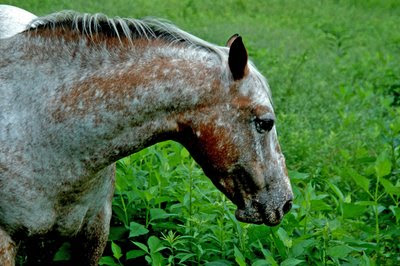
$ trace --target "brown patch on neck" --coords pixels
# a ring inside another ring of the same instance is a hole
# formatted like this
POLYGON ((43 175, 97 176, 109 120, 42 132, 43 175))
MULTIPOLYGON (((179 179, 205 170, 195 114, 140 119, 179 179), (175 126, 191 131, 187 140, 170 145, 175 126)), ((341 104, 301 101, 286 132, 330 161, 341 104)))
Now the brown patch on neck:
POLYGON ((232 171, 239 157, 240 152, 237 148, 237 145, 233 142, 234 138, 231 136, 231 132, 225 127, 219 127, 214 124, 211 117, 210 121, 199 121, 199 123, 192 121, 187 124, 179 124, 179 134, 176 140, 183 144, 189 151, 202 168, 204 172, 221 191, 231 198, 234 193, 234 187, 233 180, 226 174, 232 171))
MULTIPOLYGON (((135 96, 140 98, 141 95, 137 95, 136 87, 146 87, 150 89, 154 87, 163 86, 159 84, 175 82, 177 78, 185 81, 193 87, 211 86, 212 90, 217 91, 221 85, 215 74, 214 69, 205 69, 203 64, 190 62, 184 59, 176 59, 172 60, 166 57, 156 57, 155 59, 126 71, 119 72, 115 69, 115 74, 108 76, 93 76, 81 82, 77 82, 70 88, 62 88, 63 94, 58 98, 54 104, 60 106, 51 114, 55 121, 60 122, 64 121, 68 116, 85 116, 95 108, 100 105, 105 106, 108 111, 116 111, 123 112, 131 102, 126 100, 132 100, 135 96), (209 81, 210 85, 206 85, 209 81)), ((155 90, 154 95, 154 103, 156 103, 159 95, 155 90)), ((101 122, 101 118, 95 117, 95 121, 101 122)), ((169 89, 174 89, 174 86, 169 89)))
POLYGON ((224 127, 217 127, 213 124, 209 123, 210 124, 201 124, 198 129, 200 133, 200 138, 206 153, 209 160, 222 169, 228 169, 232 166, 239 156, 239 150, 236 149, 236 145, 232 141, 233 139, 230 132, 224 127))

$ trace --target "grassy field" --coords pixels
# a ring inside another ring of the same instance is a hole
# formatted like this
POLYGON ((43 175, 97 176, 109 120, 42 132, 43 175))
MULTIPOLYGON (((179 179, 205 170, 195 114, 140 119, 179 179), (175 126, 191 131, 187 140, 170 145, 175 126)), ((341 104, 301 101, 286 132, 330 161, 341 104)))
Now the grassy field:
MULTIPOLYGON (((250 0, 208 1, 181 0, 167 1, 158 0, 150 1, 85 1, 21 0, 6 2, 26 9, 40 15, 64 9, 72 9, 84 12, 98 12, 126 17, 156 16, 169 19, 182 28, 206 40, 222 45, 234 33, 241 33, 252 59, 268 80, 272 89, 277 118, 277 129, 295 193, 294 207, 279 227, 271 228, 240 223, 233 216, 234 207, 211 183, 193 161, 187 151, 175 142, 164 142, 119 161, 117 172, 117 188, 113 203, 113 216, 110 240, 101 263, 105 265, 131 265, 148 262, 153 265, 285 265, 400 265, 400 30, 400 1, 359 0, 261 1, 250 0)), ((55 261, 68 258, 67 245, 56 254, 55 261)))

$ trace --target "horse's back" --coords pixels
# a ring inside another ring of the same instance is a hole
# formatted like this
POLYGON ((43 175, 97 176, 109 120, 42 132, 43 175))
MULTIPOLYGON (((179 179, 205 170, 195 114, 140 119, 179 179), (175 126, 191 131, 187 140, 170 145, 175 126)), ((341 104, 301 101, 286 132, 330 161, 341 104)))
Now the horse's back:
POLYGON ((7 38, 12 36, 25 30, 27 26, 32 20, 36 18, 36 16, 29 12, 20 8, 8 5, 0 5, 0 39, 7 38))

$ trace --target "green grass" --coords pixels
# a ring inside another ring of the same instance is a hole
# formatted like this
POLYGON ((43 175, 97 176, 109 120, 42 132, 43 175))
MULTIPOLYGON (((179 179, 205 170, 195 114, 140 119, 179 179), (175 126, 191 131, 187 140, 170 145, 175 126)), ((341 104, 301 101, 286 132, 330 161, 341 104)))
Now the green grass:
POLYGON ((117 188, 113 203, 113 216, 110 240, 102 260, 103 265, 125 265, 143 262, 159 265, 197 264, 222 265, 400 265, 400 63, 400 2, 371 0, 325 1, 239 1, 196 1, 192 0, 170 1, 39 1, 7 1, 40 15, 64 9, 73 9, 84 12, 101 12, 111 15, 138 17, 150 15, 169 19, 182 28, 206 40, 222 45, 234 33, 241 33, 253 60, 268 79, 273 92, 279 138, 286 158, 295 194, 294 207, 279 227, 271 228, 240 223, 233 217, 234 206, 212 185, 186 151, 177 143, 167 142, 151 147, 118 162, 117 188))

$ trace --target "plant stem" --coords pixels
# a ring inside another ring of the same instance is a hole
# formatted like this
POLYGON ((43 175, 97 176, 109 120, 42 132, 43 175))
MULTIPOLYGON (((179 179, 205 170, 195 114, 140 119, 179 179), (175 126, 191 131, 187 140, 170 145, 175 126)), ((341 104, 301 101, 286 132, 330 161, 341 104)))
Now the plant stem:
POLYGON ((146 213, 145 214, 146 220, 145 225, 146 223, 146 228, 148 228, 149 222, 149 205, 146 201, 146 213))
MULTIPOLYGON (((192 175, 192 163, 189 167, 189 203, 189 234, 192 238, 193 237, 192 230, 192 188, 193 184, 192 175)), ((193 249, 192 242, 194 241, 190 241, 190 249, 193 253, 193 249)))
POLYGON ((379 262, 379 252, 380 254, 379 247, 380 238, 379 235, 379 220, 378 213, 379 215, 378 204, 378 194, 379 184, 380 178, 378 174, 376 183, 374 199, 375 204, 374 208, 375 214, 375 225, 376 235, 377 253, 377 262, 379 262))
POLYGON ((125 226, 128 226, 128 221, 129 223, 128 219, 127 210, 124 200, 122 193, 120 190, 118 190, 120 197, 124 212, 125 220, 125 226))

